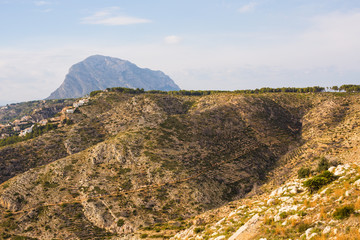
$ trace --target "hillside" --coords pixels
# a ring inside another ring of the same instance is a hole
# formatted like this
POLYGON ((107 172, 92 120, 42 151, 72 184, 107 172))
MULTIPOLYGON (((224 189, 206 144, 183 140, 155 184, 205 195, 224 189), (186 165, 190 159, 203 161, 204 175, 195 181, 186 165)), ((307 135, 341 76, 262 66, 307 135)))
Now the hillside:
POLYGON ((62 109, 66 106, 72 105, 73 101, 74 100, 68 99, 64 100, 43 100, 27 102, 17 103, 8 105, 0 108, 0 124, 6 124, 16 119, 20 119, 26 115, 30 115, 33 119, 37 121, 48 118, 52 117, 62 109))
POLYGON ((165 91, 180 90, 180 88, 176 85, 172 79, 160 71, 155 71, 144 68, 140 68, 134 64, 128 61, 115 58, 98 55, 94 55, 89 57, 82 61, 72 66, 69 71, 60 87, 55 90, 47 99, 57 99, 76 98, 81 97, 95 90, 104 90, 107 88, 117 87, 136 88, 148 90, 160 90, 165 91))
MULTIPOLYGON (((42 239, 90 239, 107 237, 115 239, 168 238, 178 233, 190 238, 199 235, 205 239, 230 236, 244 223, 252 217, 248 212, 240 219, 230 220, 231 228, 224 228, 225 235, 216 226, 212 233, 208 231, 219 217, 228 214, 240 205, 248 204, 247 210, 264 200, 275 189, 286 183, 294 182, 299 168, 305 166, 316 167, 317 159, 324 156, 330 160, 339 160, 343 164, 358 163, 358 114, 360 98, 358 94, 328 93, 304 94, 286 93, 252 94, 218 93, 205 96, 181 96, 165 94, 128 94, 115 92, 99 93, 90 99, 89 104, 81 107, 69 117, 73 122, 29 141, 1 147, 0 171, 7 171, 10 175, 0 187, 0 231, 5 237, 24 236, 42 239), (189 227, 184 234, 180 231, 189 227)), ((256 228, 256 237, 287 237, 287 235, 272 235, 268 232, 261 235, 264 228, 256 228)), ((271 208, 266 206, 257 212, 262 220, 266 210, 271 208)), ((304 199, 307 193, 303 190, 299 198, 304 199)))

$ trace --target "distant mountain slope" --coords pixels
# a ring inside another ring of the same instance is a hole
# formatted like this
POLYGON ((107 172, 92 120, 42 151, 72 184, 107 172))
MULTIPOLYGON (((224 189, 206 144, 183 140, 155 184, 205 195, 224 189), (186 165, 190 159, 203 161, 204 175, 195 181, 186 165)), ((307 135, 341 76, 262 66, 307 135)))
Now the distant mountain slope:
POLYGON ((61 86, 50 95, 47 99, 52 99, 75 98, 83 96, 95 90, 101 90, 112 87, 143 88, 146 90, 161 90, 165 91, 180 90, 180 88, 176 85, 172 79, 160 71, 152 71, 154 70, 140 68, 131 62, 115 58, 98 55, 94 55, 89 57, 83 61, 72 66, 64 81, 61 86))

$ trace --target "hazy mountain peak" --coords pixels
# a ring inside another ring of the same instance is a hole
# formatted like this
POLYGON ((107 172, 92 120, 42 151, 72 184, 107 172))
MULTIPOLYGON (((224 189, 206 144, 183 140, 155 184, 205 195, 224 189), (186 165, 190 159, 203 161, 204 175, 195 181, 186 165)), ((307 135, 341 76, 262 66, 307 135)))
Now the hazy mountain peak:
POLYGON ((95 90, 100 90, 113 87, 143 88, 146 90, 164 90, 162 91, 181 90, 172 79, 160 71, 155 71, 145 68, 140 68, 134 64, 126 60, 100 55, 93 55, 78 63, 73 65, 70 69, 62 85, 49 96, 48 99, 75 98, 83 96, 95 90))

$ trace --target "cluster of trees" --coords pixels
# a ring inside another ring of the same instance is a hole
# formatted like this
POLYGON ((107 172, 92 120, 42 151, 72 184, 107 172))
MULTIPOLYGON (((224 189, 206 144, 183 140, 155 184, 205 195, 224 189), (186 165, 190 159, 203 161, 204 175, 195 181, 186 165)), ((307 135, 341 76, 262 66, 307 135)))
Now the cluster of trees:
POLYGON ((133 94, 138 94, 145 93, 144 89, 142 87, 141 89, 137 88, 136 89, 120 87, 115 87, 111 88, 107 88, 107 91, 112 92, 117 92, 133 94))
POLYGON ((175 95, 192 96, 203 96, 212 94, 216 93, 225 92, 231 92, 229 91, 219 91, 201 90, 180 90, 178 91, 169 91, 168 94, 175 95))
MULTIPOLYGON (((166 91, 156 90, 144 91, 144 88, 140 89, 138 88, 134 89, 121 87, 107 88, 107 91, 112 92, 117 92, 133 94, 143 94, 141 93, 160 94, 178 95, 187 96, 203 96, 212 94, 217 93, 231 92, 238 93, 252 94, 263 93, 276 93, 280 92, 293 93, 316 93, 325 91, 325 87, 316 86, 312 87, 299 88, 291 87, 273 88, 267 87, 256 89, 239 90, 231 91, 225 91, 203 90, 192 90, 166 91)), ((343 85, 339 87, 335 86, 329 88, 335 91, 356 92, 360 92, 360 85, 343 85)), ((103 91, 99 90, 98 91, 94 91, 90 93, 91 98, 92 97, 103 91)))
MULTIPOLYGON (((136 89, 120 87, 115 87, 111 88, 107 88, 106 91, 111 92, 118 92, 132 94, 140 94, 145 93, 145 91, 142 87, 141 89, 137 88, 136 89)), ((97 91, 93 91, 90 93, 90 97, 93 97, 102 92, 104 92, 101 90, 95 90, 97 91)))
POLYGON ((250 94, 257 93, 266 93, 283 92, 302 93, 318 92, 322 92, 326 89, 323 87, 316 86, 312 87, 300 88, 291 87, 273 88, 266 87, 258 89, 252 90, 237 90, 234 92, 241 93, 246 93, 250 94))
POLYGON ((337 91, 354 92, 360 92, 360 85, 343 85, 339 87, 337 86, 335 86, 331 87, 332 90, 337 91))
POLYGON ((58 125, 49 123, 44 126, 36 125, 35 125, 31 133, 26 134, 25 136, 21 137, 17 135, 11 136, 0 140, 0 147, 16 143, 28 140, 36 137, 42 135, 42 134, 55 129, 58 127, 56 126, 58 125))

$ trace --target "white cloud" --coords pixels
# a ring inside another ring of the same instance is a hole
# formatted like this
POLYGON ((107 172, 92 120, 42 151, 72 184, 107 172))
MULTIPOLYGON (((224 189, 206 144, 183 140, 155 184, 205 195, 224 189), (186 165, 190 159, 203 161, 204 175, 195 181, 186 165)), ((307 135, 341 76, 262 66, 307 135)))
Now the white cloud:
POLYGON ((43 1, 35 1, 34 4, 38 6, 40 6, 49 5, 50 3, 51 2, 43 1))
POLYGON ((122 25, 126 25, 143 23, 147 23, 151 22, 150 20, 146 19, 133 17, 125 16, 121 14, 117 13, 118 7, 113 7, 111 8, 104 9, 102 10, 97 12, 90 16, 83 18, 81 21, 82 24, 86 24, 105 25, 113 26, 122 25))
POLYGON ((251 2, 243 6, 238 9, 238 12, 243 13, 249 12, 253 11, 258 4, 255 2, 251 2))
POLYGON ((181 38, 179 36, 173 35, 169 35, 171 36, 167 36, 164 38, 164 42, 167 44, 177 44, 181 42, 181 38))

